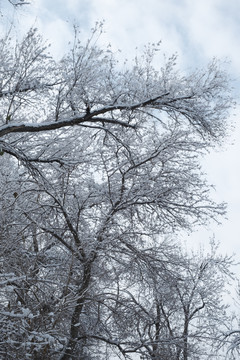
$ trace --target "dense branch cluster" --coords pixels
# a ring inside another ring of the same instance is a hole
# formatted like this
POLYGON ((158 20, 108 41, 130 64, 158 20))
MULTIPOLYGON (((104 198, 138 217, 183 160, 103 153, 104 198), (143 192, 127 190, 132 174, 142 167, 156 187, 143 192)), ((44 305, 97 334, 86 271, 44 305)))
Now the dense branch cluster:
POLYGON ((158 71, 152 64, 159 48, 147 46, 141 58, 135 58, 132 65, 119 65, 109 47, 105 52, 94 43, 100 29, 96 28, 88 42, 81 44, 76 30, 72 49, 58 62, 53 60, 35 29, 31 29, 22 42, 14 45, 9 35, 0 41, 0 200, 1 204, 0 261, 0 353, 3 359, 85 359, 133 359, 135 355, 143 359, 205 359, 221 348, 223 335, 230 322, 225 306, 219 299, 230 274, 231 258, 218 255, 214 241, 210 253, 189 254, 176 242, 177 230, 191 231, 195 226, 204 225, 225 213, 225 205, 211 201, 210 190, 199 165, 199 156, 223 140, 227 127, 227 113, 232 105, 227 78, 215 60, 206 68, 185 77, 175 70, 175 57, 169 58, 158 71))

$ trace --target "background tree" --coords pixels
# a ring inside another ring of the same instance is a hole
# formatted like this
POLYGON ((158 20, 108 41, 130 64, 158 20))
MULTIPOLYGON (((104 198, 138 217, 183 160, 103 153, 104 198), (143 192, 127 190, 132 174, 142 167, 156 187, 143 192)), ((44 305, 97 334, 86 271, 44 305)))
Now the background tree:
POLYGON ((236 296, 234 297, 235 307, 236 305, 236 310, 232 311, 231 323, 230 324, 226 324, 224 329, 223 329, 221 338, 222 342, 220 345, 220 347, 222 346, 226 348, 226 358, 232 360, 236 359, 239 357, 240 351, 239 347, 240 345, 240 333, 239 316, 238 311, 239 307, 240 291, 240 287, 239 280, 236 280, 239 282, 237 283, 236 296))
POLYGON ((211 253, 205 255, 202 251, 197 254, 190 255, 182 251, 180 245, 164 240, 158 248, 154 247, 143 250, 138 250, 138 255, 133 263, 134 271, 129 266, 119 272, 116 288, 112 288, 113 280, 104 297, 105 301, 100 303, 102 308, 100 312, 102 316, 100 329, 87 335, 107 343, 110 347, 115 345, 116 349, 127 358, 132 353, 136 353, 145 359, 208 359, 216 356, 225 358, 226 353, 218 352, 221 341, 221 335, 226 325, 230 323, 230 318, 226 312, 227 308, 222 298, 226 284, 231 276, 230 268, 233 260, 229 257, 224 257, 216 253, 217 247, 213 244, 211 253), (111 322, 111 333, 107 326, 111 322))

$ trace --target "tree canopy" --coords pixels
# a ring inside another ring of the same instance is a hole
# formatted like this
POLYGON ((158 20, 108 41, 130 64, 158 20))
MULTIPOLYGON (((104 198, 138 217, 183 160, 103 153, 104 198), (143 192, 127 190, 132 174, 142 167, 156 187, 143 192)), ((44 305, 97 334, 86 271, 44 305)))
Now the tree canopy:
POLYGON ((159 52, 159 46, 155 44, 146 46, 141 55, 130 63, 120 64, 109 47, 103 48, 96 43, 101 27, 97 26, 88 41, 82 43, 77 28, 71 48, 59 62, 50 56, 48 47, 36 30, 31 29, 21 42, 13 42, 9 34, 0 40, 0 135, 1 269, 0 274, 1 308, 0 353, 3 359, 17 358, 22 359, 130 359, 133 354, 149 359, 206 359, 216 348, 223 325, 229 321, 224 304, 219 300, 230 272, 232 258, 219 256, 214 245, 210 255, 184 253, 176 239, 178 230, 191 232, 196 226, 204 225, 225 213, 225 204, 215 204, 210 195, 210 187, 202 173, 199 160, 209 149, 222 143, 228 127, 228 113, 233 104, 227 75, 215 58, 207 68, 186 75, 176 69, 176 56, 163 60, 158 69, 155 65, 159 52), (208 348, 201 346, 203 339, 208 342, 208 348))

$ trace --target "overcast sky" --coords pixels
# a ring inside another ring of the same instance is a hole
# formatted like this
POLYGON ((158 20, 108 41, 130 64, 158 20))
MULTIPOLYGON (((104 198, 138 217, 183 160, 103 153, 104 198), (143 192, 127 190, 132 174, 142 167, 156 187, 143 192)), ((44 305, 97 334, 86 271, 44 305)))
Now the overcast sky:
MULTIPOLYGON (((124 58, 133 56, 136 46, 140 49, 147 43, 162 41, 162 50, 170 55, 177 52, 180 67, 186 71, 204 66, 214 57, 230 60, 228 69, 234 81, 236 100, 239 104, 238 91, 240 87, 240 42, 239 38, 240 30, 240 0, 234 0, 76 0, 28 0, 33 4, 17 12, 7 5, 7 0, 1 0, 0 5, 2 9, 2 32, 8 28, 10 20, 14 19, 17 31, 21 30, 23 32, 32 25, 37 26, 44 36, 52 42, 52 51, 56 57, 61 57, 68 42, 72 35, 72 23, 78 24, 82 30, 83 36, 87 36, 96 21, 105 20, 105 33, 102 40, 106 44, 110 42, 115 50, 121 49, 124 58)), ((221 241, 221 250, 230 253, 235 252, 240 261, 240 248, 239 244, 240 234, 239 218, 240 200, 239 182, 240 172, 240 127, 239 123, 240 109, 238 104, 232 115, 236 122, 236 127, 225 148, 218 152, 212 153, 206 159, 203 165, 210 182, 216 186, 215 199, 228 202, 228 221, 223 221, 222 227, 211 226, 208 231, 201 230, 190 238, 195 242, 199 240, 206 242, 211 235, 215 232, 216 239, 221 241)))

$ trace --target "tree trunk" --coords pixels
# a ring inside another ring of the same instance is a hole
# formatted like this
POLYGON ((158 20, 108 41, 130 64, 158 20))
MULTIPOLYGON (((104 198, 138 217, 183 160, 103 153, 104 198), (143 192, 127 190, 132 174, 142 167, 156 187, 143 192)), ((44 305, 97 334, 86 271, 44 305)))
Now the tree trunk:
POLYGON ((66 346, 65 350, 60 359, 61 360, 69 360, 73 359, 75 350, 77 344, 78 336, 78 326, 75 325, 79 322, 79 319, 82 312, 85 300, 86 293, 88 289, 90 283, 91 275, 91 268, 92 262, 86 262, 84 265, 83 283, 82 284, 78 292, 78 297, 77 301, 71 320, 70 335, 68 343, 66 346))
POLYGON ((188 327, 189 323, 188 314, 189 313, 185 314, 184 330, 183 335, 183 360, 187 360, 188 358, 188 327))

